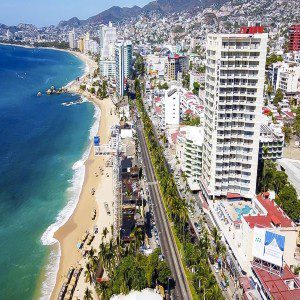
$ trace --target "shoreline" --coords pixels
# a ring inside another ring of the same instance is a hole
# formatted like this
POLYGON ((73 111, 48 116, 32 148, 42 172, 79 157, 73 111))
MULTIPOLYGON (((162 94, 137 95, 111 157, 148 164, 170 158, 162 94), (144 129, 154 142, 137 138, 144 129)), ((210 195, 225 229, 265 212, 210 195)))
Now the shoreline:
MULTIPOLYGON (((94 114, 92 118, 96 120, 93 122, 89 132, 89 142, 80 159, 74 163, 72 168, 74 172, 72 179, 72 183, 66 192, 66 201, 65 205, 57 214, 56 218, 52 224, 50 224, 43 234, 40 240, 43 246, 49 246, 49 254, 46 259, 36 290, 35 295, 41 299, 50 299, 51 296, 56 285, 62 258, 62 247, 60 239, 56 237, 57 232, 66 225, 75 213, 81 199, 82 192, 86 178, 87 170, 86 166, 87 162, 90 158, 92 151, 92 146, 93 136, 97 134, 100 128, 101 118, 101 110, 98 104, 90 97, 79 91, 73 91, 85 100, 93 103, 94 107, 94 114)), ((84 72, 80 79, 82 80, 88 76, 91 70, 94 71, 97 66, 89 57, 81 53, 61 49, 40 47, 44 49, 66 52, 75 56, 83 62, 85 66, 84 72)), ((76 85, 76 78, 65 86, 69 89, 72 89, 72 85, 76 85)), ((8 45, 29 48, 37 48, 34 47, 19 45, 8 45)))
MULTIPOLYGON (((106 158, 94 156, 93 147, 93 136, 98 135, 101 139, 101 143, 108 143, 110 136, 110 129, 112 125, 116 124, 117 116, 113 113, 114 107, 112 101, 108 98, 100 100, 88 92, 80 90, 80 84, 87 81, 88 75, 93 73, 98 66, 94 61, 85 54, 72 51, 67 51, 59 49, 51 49, 67 52, 75 56, 83 62, 86 67, 84 72, 79 81, 74 80, 68 83, 65 87, 68 93, 77 94, 83 99, 93 103, 95 110, 94 116, 95 120, 92 125, 90 130, 89 143, 80 160, 74 163, 73 167, 74 173, 72 180, 72 185, 67 189, 76 189, 75 194, 66 196, 66 205, 59 211, 55 220, 46 230, 41 238, 42 244, 49 247, 49 254, 46 261, 37 286, 36 291, 37 298, 44 299, 57 299, 58 294, 65 279, 66 274, 70 267, 77 265, 80 261, 83 268, 85 263, 81 252, 77 249, 76 245, 78 241, 87 230, 91 231, 96 225, 101 233, 104 227, 110 228, 113 223, 112 216, 107 216, 105 211, 101 205, 104 198, 108 203, 112 212, 113 208, 113 199, 112 170, 106 167, 106 158), (95 220, 91 220, 91 212, 96 208, 97 214, 95 220), (95 196, 91 196, 91 187, 96 189, 95 196), (106 174, 106 176, 102 176, 99 171, 100 167, 106 174), (49 240, 47 243, 42 242, 45 237, 49 240)), ((85 283, 82 274, 78 283, 78 288, 74 294, 77 293, 82 298, 84 293, 85 283)), ((97 245, 97 249, 101 241, 99 233, 95 238, 91 246, 97 245)))

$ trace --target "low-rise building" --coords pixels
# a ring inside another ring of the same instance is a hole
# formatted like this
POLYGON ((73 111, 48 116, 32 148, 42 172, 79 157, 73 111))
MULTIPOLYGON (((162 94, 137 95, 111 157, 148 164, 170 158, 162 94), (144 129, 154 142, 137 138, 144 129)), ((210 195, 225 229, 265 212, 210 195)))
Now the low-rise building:
POLYGON ((168 81, 177 80, 178 78, 178 74, 181 73, 187 73, 189 69, 189 59, 187 56, 183 56, 176 54, 171 54, 168 58, 165 65, 165 76, 168 81))
POLYGON ((180 129, 185 132, 185 135, 181 137, 183 145, 182 165, 182 169, 187 177, 187 181, 189 186, 191 190, 200 190, 200 178, 202 170, 202 149, 204 133, 204 127, 189 126, 185 126, 180 129))
POLYGON ((170 89, 165 91, 164 104, 164 124, 165 126, 170 125, 179 125, 180 121, 180 93, 178 93, 178 89, 176 88, 172 88, 170 89))
POLYGON ((269 125, 262 124, 260 130, 260 134, 259 157, 259 161, 267 159, 274 161, 275 161, 282 158, 284 143, 284 134, 283 134, 281 126, 277 126, 277 124, 273 124, 269 125))
POLYGON ((289 94, 293 94, 298 92, 298 88, 300 76, 300 66, 298 63, 282 62, 277 62, 272 65, 271 77, 274 90, 281 89, 284 93, 289 94))

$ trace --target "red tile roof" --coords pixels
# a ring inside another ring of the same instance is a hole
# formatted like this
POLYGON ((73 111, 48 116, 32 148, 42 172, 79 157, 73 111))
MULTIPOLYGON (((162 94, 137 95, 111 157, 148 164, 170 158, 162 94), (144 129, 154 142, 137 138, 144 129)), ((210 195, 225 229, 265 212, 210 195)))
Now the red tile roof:
POLYGON ((288 117, 292 119, 296 118, 295 117, 294 113, 290 111, 286 112, 281 112, 284 114, 288 117))
POLYGON ((255 273, 265 290, 265 292, 269 292, 271 294, 271 298, 275 300, 295 300, 300 299, 300 282, 299 278, 294 275, 288 267, 289 266, 285 265, 283 272, 281 276, 275 275, 270 273, 266 270, 261 269, 253 265, 253 269, 255 273), (293 289, 289 289, 285 281, 287 280, 293 280, 298 288, 293 289))
POLYGON ((187 109, 185 112, 185 114, 190 115, 188 114, 193 114, 193 111, 191 109, 187 109))
POLYGON ((243 290, 244 291, 251 290, 251 286, 249 277, 245 276, 243 276, 238 279, 241 286, 243 290))
POLYGON ((267 212, 267 215, 249 216, 244 216, 245 221, 249 224, 250 228, 254 228, 254 226, 263 227, 272 227, 272 224, 282 227, 291 227, 295 226, 292 220, 278 207, 274 201, 269 199, 269 193, 264 193, 266 194, 259 194, 256 199, 260 202, 267 212))

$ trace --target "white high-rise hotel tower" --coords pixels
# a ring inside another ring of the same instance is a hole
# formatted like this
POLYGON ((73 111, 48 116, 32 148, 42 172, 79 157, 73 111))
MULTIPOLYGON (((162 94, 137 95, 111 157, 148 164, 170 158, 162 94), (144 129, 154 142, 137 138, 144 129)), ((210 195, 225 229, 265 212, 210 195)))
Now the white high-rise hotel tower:
POLYGON ((263 94, 265 75, 265 67, 268 37, 266 33, 259 34, 209 34, 207 38, 207 49, 205 111, 205 129, 203 151, 203 165, 201 182, 202 186, 202 191, 206 199, 215 199, 223 197, 232 197, 252 198, 255 194, 256 189, 260 126, 260 119, 263 102, 263 94))

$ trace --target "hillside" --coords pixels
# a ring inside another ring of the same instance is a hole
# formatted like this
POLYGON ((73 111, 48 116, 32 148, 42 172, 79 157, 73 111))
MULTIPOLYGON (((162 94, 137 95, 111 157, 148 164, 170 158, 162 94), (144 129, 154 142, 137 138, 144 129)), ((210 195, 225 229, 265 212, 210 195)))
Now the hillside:
POLYGON ((114 6, 96 15, 91 17, 86 20, 79 20, 76 16, 66 21, 61 21, 58 25, 58 27, 63 27, 67 26, 72 27, 77 27, 85 25, 93 25, 102 23, 107 24, 109 21, 114 22, 118 22, 130 18, 139 16, 141 14, 147 13, 158 12, 164 15, 165 14, 180 12, 186 10, 194 10, 197 8, 206 8, 211 6, 218 7, 227 2, 227 0, 184 0, 186 1, 178 0, 156 0, 158 1, 153 1, 143 7, 136 6, 130 7, 132 8, 114 6))

